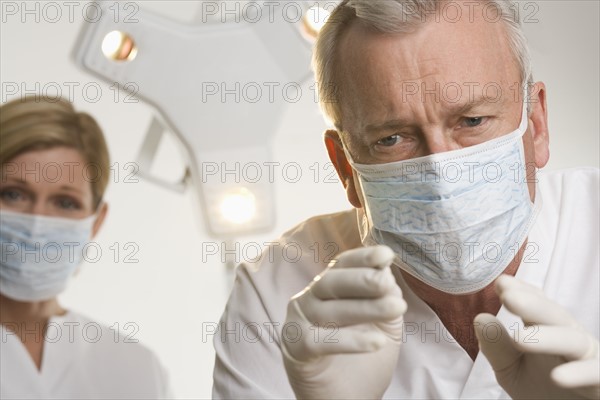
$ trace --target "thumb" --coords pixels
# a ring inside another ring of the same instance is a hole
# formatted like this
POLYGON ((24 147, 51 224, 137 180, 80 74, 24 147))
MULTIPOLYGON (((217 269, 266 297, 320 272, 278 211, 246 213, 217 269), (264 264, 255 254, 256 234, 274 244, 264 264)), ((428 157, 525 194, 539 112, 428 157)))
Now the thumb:
POLYGON ((519 350, 515 348, 513 340, 502 324, 494 315, 483 313, 476 316, 474 320, 474 330, 479 343, 479 347, 490 363, 494 371, 501 371, 515 363, 522 354, 519 350))

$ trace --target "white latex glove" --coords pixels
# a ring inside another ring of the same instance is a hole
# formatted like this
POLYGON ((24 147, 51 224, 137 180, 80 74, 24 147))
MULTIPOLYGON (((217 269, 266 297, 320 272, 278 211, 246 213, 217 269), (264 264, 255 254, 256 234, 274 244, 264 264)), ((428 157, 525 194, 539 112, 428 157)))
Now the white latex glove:
POLYGON ((508 275, 503 275, 496 280, 496 290, 503 305, 511 312, 522 318, 524 324, 517 329, 513 325, 509 334, 497 318, 489 314, 479 314, 475 319, 475 330, 481 350, 489 361, 495 372, 497 381, 513 399, 598 399, 600 395, 600 366, 598 341, 588 333, 560 306, 547 298, 541 289, 534 287, 508 275))
POLYGON ((300 326, 301 336, 291 333, 293 329, 285 329, 282 338, 282 348, 285 367, 292 387, 298 398, 324 399, 339 398, 381 398, 389 385, 396 366, 402 335, 403 315, 406 310, 406 303, 390 269, 394 254, 387 246, 374 246, 350 250, 342 253, 326 270, 315 278, 312 283, 289 301, 285 326, 300 326), (316 329, 317 326, 335 328, 325 331, 316 329))

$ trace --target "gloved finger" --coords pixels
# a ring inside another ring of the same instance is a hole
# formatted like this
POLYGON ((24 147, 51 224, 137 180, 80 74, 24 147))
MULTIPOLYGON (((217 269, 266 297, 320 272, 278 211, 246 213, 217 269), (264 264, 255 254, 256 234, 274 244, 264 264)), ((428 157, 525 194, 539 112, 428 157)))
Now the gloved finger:
POLYGON ((335 268, 350 268, 361 267, 382 268, 391 265, 394 258, 394 253, 389 247, 382 245, 353 249, 343 252, 335 259, 330 263, 330 267, 335 268))
POLYGON ((381 297, 389 293, 397 292, 399 288, 389 267, 381 269, 365 268, 337 269, 331 269, 314 281, 311 285, 311 290, 315 297, 324 300, 330 299, 363 298, 372 298, 381 297))
POLYGON ((513 340, 500 321, 495 316, 485 313, 477 315, 474 320, 474 330, 479 343, 479 347, 490 363, 494 371, 500 371, 514 364, 521 356, 522 352, 515 348, 513 340))
POLYGON ((551 371, 551 378, 557 386, 564 388, 595 387, 598 392, 600 385, 600 364, 599 359, 595 358, 586 360, 569 362, 556 367, 551 371))
POLYGON ((405 301, 401 296, 393 295, 387 295, 383 297, 372 299, 358 299, 320 300, 311 295, 307 295, 295 300, 307 320, 312 324, 321 324, 334 323, 340 326, 346 326, 364 323, 390 321, 401 317, 406 310, 407 306, 405 301))
POLYGON ((366 325, 347 327, 337 327, 332 325, 324 327, 311 327, 307 332, 305 329, 301 336, 293 332, 294 337, 284 341, 287 352, 294 360, 304 362, 314 358, 327 355, 370 352, 378 350, 386 344, 388 339, 385 334, 377 329, 371 324, 366 325))
POLYGON ((569 360, 580 360, 593 358, 597 358, 598 348, 597 341, 588 334, 580 329, 573 327, 538 325, 534 325, 526 328, 524 327, 513 330, 513 338, 517 349, 527 353, 545 354, 562 356, 569 360))
POLYGON ((503 275, 496 280, 496 290, 503 305, 511 312, 521 317, 526 324, 577 326, 576 322, 567 311, 554 302, 547 298, 541 290, 507 275, 503 275))

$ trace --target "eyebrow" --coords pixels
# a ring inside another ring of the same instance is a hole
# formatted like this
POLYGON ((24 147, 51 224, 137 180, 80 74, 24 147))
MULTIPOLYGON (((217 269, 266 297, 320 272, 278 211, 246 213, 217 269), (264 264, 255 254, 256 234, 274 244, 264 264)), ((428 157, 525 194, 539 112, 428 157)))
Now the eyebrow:
POLYGON ((6 176, 3 174, 1 181, 1 183, 6 183, 10 181, 14 181, 14 183, 17 183, 26 186, 28 185, 26 181, 22 179, 13 177, 11 176, 6 176))
POLYGON ((489 102, 486 98, 481 96, 477 98, 471 102, 460 104, 461 103, 450 104, 447 108, 449 113, 454 115, 459 114, 465 114, 470 111, 483 105, 490 105, 503 104, 503 101, 493 102, 489 102))
POLYGON ((69 191, 72 192, 80 193, 78 194, 83 194, 83 191, 75 187, 63 185, 58 189, 69 191))
MULTIPOLYGON (((2 178, 2 183, 7 183, 12 180, 12 183, 16 183, 27 187, 31 186, 28 182, 20 178, 10 177, 2 178)), ((83 193, 84 192, 77 188, 72 186, 63 185, 58 188, 61 190, 83 194, 83 193)))
MULTIPOLYGON (((481 96, 470 102, 461 104, 459 103, 450 103, 445 106, 445 112, 450 115, 465 114, 470 111, 485 104, 495 105, 504 103, 500 101, 493 103, 489 102, 485 97, 481 96)), ((415 122, 405 118, 396 118, 380 123, 369 124, 365 126, 364 131, 369 132, 384 131, 393 128, 408 126, 415 122)))

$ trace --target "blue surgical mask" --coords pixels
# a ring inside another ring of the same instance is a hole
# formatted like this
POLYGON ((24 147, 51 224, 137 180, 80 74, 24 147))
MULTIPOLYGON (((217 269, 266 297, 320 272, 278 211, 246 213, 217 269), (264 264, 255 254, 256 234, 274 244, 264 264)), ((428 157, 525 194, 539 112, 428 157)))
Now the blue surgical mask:
POLYGON ((41 301, 53 298, 66 288, 68 281, 83 258, 84 247, 90 240, 93 226, 96 216, 92 215, 83 219, 75 219, 52 217, 0 210, 0 293, 11 299, 19 301, 41 301))
POLYGON ((531 201, 528 189, 522 137, 527 128, 528 119, 524 103, 520 126, 513 132, 477 145, 456 150, 403 161, 384 164, 367 165, 354 163, 346 150, 346 155, 357 174, 364 198, 364 212, 359 214, 359 227, 364 245, 385 244, 396 253, 395 264, 416 278, 430 286, 447 293, 464 294, 479 291, 488 285, 504 271, 524 242, 535 219, 538 210, 531 201))

